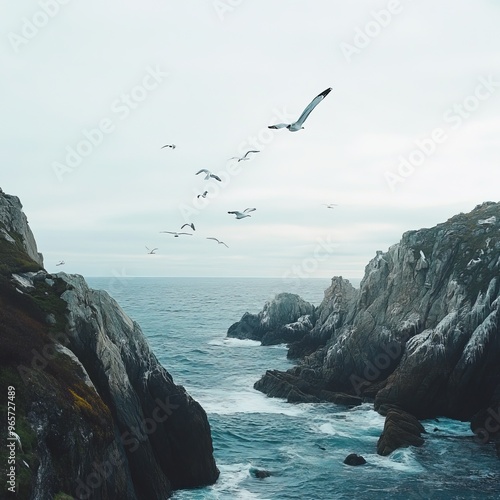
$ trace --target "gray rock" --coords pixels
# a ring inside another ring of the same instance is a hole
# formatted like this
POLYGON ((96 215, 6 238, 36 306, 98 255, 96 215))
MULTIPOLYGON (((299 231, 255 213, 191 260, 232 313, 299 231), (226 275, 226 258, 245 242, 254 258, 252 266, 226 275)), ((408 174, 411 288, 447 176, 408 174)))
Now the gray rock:
POLYGON ((264 341, 268 345, 297 340, 310 330, 313 324, 314 306, 295 294, 281 293, 272 300, 265 303, 262 311, 257 314, 245 313, 240 321, 230 326, 227 333, 227 337, 264 341))

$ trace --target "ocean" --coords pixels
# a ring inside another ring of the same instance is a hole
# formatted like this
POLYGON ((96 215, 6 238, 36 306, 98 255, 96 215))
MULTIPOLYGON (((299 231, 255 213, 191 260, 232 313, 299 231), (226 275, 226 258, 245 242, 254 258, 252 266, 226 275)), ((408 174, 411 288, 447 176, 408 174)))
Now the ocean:
POLYGON ((442 418, 422 422, 428 433, 422 447, 397 450, 388 457, 376 455, 376 444, 384 425, 384 419, 367 403, 352 409, 332 404, 289 404, 280 399, 270 398, 253 389, 253 384, 269 369, 285 370, 294 365, 286 357, 286 346, 262 347, 258 342, 225 338, 227 329, 246 312, 258 313, 265 301, 284 291, 296 293, 318 306, 330 281, 325 279, 303 279, 294 281, 266 278, 87 278, 90 287, 108 291, 131 318, 139 323, 153 351, 178 384, 182 385, 205 408, 211 425, 215 459, 221 472, 218 482, 213 486, 192 490, 176 491, 174 500, 240 500, 425 499, 469 499, 500 498, 500 464, 493 447, 476 442, 468 423, 442 418), (357 467, 344 465, 343 461, 349 453, 361 454, 368 463, 357 467), (264 469, 272 475, 259 480, 251 473, 256 469, 264 469))

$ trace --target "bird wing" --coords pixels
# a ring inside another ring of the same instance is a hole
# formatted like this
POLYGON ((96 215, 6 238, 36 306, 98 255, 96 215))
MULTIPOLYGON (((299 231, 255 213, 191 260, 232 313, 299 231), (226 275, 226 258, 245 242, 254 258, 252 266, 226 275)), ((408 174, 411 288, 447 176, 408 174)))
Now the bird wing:
POLYGON ((240 160, 240 157, 232 157, 230 159, 229 157, 229 161, 231 159, 236 159, 240 160))
POLYGON ((220 241, 216 238, 212 237, 208 237, 205 239, 214 240, 218 242, 220 241))
POLYGON ((181 228, 182 230, 185 226, 192 227, 192 224, 186 223, 182 225, 181 228))
POLYGON ((245 158, 251 153, 257 153, 261 151, 257 150, 250 150, 248 151, 247 151, 243 157, 244 158, 245 158))
POLYGON ((228 248, 229 248, 227 244, 223 242, 218 242, 221 244, 222 244, 228 248))
POLYGON ((177 232, 167 231, 160 231, 160 233, 176 234, 178 234, 177 232))
POLYGON ((256 210, 256 208, 247 208, 242 212, 245 213, 251 212, 256 210))
POLYGON ((273 125, 267 127, 271 129, 278 129, 285 128, 289 126, 289 124, 281 123, 273 125))
POLYGON ((239 216, 244 215, 240 212, 238 211, 228 211, 229 214, 233 214, 237 216, 239 216))
POLYGON ((206 169, 202 169, 198 171, 195 175, 197 175, 201 173, 209 174, 210 172, 206 169))
POLYGON ((210 178, 211 177, 219 181, 221 181, 221 178, 214 174, 210 174, 210 178))
POLYGON ((311 102, 304 110, 297 121, 296 120, 295 125, 300 126, 304 123, 307 118, 312 111, 330 92, 333 88, 328 88, 313 99, 311 102))
POLYGON ((191 233, 181 232, 176 234, 183 235, 193 235, 191 233))

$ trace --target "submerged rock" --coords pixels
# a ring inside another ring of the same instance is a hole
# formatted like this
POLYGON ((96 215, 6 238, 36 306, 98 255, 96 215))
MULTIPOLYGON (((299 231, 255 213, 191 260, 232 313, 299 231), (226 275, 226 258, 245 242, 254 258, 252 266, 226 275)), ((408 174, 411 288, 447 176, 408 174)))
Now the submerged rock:
POLYGON ((351 454, 350 454, 345 458, 343 463, 347 465, 353 466, 357 466, 366 464, 366 460, 361 456, 357 454, 353 453, 351 454))
POLYGON ((426 432, 416 417, 398 408, 391 408, 387 410, 385 423, 383 432, 377 443, 377 454, 387 456, 397 449, 410 446, 421 446, 424 442, 421 434, 426 432))

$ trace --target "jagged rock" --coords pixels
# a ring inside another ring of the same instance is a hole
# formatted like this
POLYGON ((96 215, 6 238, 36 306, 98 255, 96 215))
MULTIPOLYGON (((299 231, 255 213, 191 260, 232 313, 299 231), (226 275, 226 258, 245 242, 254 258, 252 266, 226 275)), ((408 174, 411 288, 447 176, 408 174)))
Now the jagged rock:
POLYGON ((398 408, 389 408, 386 414, 386 418, 383 432, 378 441, 377 446, 377 454, 387 456, 397 449, 410 446, 420 446, 425 442, 420 434, 426 432, 424 428, 414 416, 398 408))
POLYGON ((354 453, 348 455, 345 459, 343 463, 347 465, 353 466, 357 466, 366 464, 366 460, 361 456, 354 453))
POLYGON ((62 273, 51 275, 40 269, 42 262, 18 198, 0 193, 0 363, 3 378, 12 382, 23 397, 16 399, 16 427, 23 438, 23 451, 18 458, 28 465, 17 486, 19 498, 54 498, 65 494, 69 497, 82 498, 138 500, 144 498, 157 500, 169 497, 174 489, 191 488, 213 484, 219 475, 214 458, 209 424, 204 411, 160 364, 150 349, 141 330, 106 292, 90 290, 81 276, 62 273))
POLYGON ((228 328, 227 336, 242 339, 249 339, 263 341, 268 345, 277 344, 297 340, 303 336, 313 325, 314 306, 300 298, 297 294, 282 293, 277 295, 273 300, 266 302, 262 311, 256 315, 246 312, 239 322, 235 323, 228 328), (301 321, 298 318, 304 317, 301 321))
POLYGON ((260 469, 252 467, 250 470, 250 474, 254 477, 259 479, 263 479, 271 476, 271 473, 268 471, 264 469, 260 469))
POLYGON ((259 382, 260 390, 281 393, 291 392, 291 388, 276 391, 276 379, 285 388, 285 383, 299 387, 309 368, 314 371, 317 385, 332 392, 340 392, 375 398, 375 408, 380 410, 384 405, 397 405, 421 419, 439 415, 465 420, 490 404, 493 391, 500 382, 500 203, 485 202, 467 214, 460 214, 435 227, 405 232, 399 243, 392 246, 384 253, 379 251, 368 264, 358 291, 340 277, 334 278, 323 303, 316 309, 314 327, 301 340, 291 345, 288 356, 299 359, 301 371, 288 370, 286 378, 271 370, 259 382))
POLYGON ((31 259, 41 266, 43 266, 43 258, 42 254, 38 252, 35 239, 29 227, 27 219, 22 209, 22 205, 18 197, 6 194, 2 192, 0 195, 0 220, 1 224, 0 229, 4 239, 13 244, 16 244, 16 234, 20 239, 20 243, 22 244, 25 251, 31 259))

